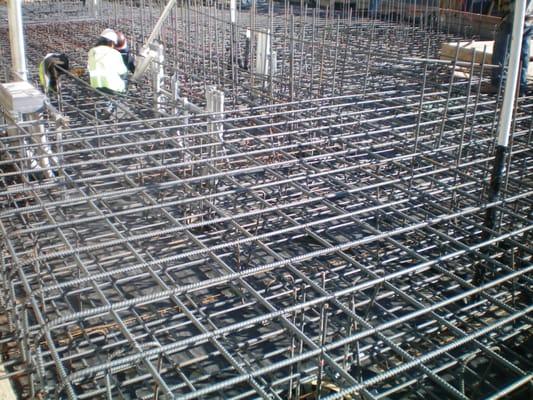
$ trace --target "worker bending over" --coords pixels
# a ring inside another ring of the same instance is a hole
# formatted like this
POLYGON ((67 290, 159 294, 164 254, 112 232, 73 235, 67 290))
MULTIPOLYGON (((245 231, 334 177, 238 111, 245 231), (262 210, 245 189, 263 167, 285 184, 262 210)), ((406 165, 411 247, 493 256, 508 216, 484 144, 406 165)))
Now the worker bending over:
POLYGON ((64 53, 48 53, 39 65, 39 81, 46 95, 51 91, 57 92, 58 86, 58 80, 60 75, 65 73, 66 70, 69 70, 69 59, 64 53))
MULTIPOLYGON (((498 88, 503 76, 503 67, 506 56, 509 51, 513 27, 514 9, 514 0, 501 0, 497 2, 500 5, 503 18, 496 35, 494 46, 492 63, 501 66, 493 71, 491 83, 493 84, 492 91, 498 88)), ((527 95, 527 73, 529 65, 530 45, 530 41, 533 36, 533 0, 519 0, 526 2, 526 10, 522 46, 520 56, 521 67, 519 80, 520 84, 519 91, 519 96, 523 96, 527 95)))
POLYGON ((105 93, 112 94, 126 93, 128 70, 119 51, 116 48, 118 41, 118 35, 113 29, 105 29, 100 35, 95 46, 89 50, 88 57, 88 70, 90 78, 90 85, 95 88, 105 93))

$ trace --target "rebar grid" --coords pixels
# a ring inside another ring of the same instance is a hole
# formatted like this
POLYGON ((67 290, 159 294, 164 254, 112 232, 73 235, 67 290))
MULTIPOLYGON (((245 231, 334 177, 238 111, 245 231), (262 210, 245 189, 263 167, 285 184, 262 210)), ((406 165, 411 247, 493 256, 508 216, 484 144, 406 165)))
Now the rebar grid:
MULTIPOLYGON (((132 83, 128 95, 116 100, 126 113, 115 119, 103 118, 101 106, 108 100, 71 75, 62 78, 59 96, 51 96, 51 102, 69 120, 55 120, 52 114, 17 124, 17 134, 0 138, 3 155, 0 230, 3 236, 0 305, 7 321, 1 340, 8 375, 18 379, 23 396, 78 399, 229 398, 469 398, 527 392, 531 374, 531 166, 532 99, 518 99, 502 199, 487 205, 485 193, 491 167, 498 99, 480 94, 479 88, 490 66, 471 64, 469 78, 457 78, 447 66, 414 58, 433 59, 444 35, 431 15, 375 21, 345 7, 334 18, 311 9, 293 13, 288 7, 263 6, 240 10, 233 40, 227 5, 214 7, 176 7, 163 29, 166 75, 179 78, 179 99, 166 99, 159 114, 153 110, 155 97, 147 80, 132 83), (270 27, 278 61, 278 72, 262 78, 254 72, 255 59, 242 69, 243 34, 249 26, 253 32, 270 27), (51 166, 56 178, 47 180, 31 169, 21 150, 41 145, 32 141, 28 127, 44 123, 59 166, 51 166), (203 109, 207 84, 214 84, 226 94, 224 115, 188 112, 183 106, 184 96, 203 109), (484 214, 488 205, 496 207, 500 218, 494 232, 484 227, 484 214), (484 269, 484 281, 473 284, 474 270, 484 269)), ((110 23, 125 30, 136 48, 146 39, 161 8, 131 5, 117 17, 117 3, 107 3, 104 20, 28 25, 26 33, 33 77, 42 53, 65 50, 76 64, 83 65, 93 36, 110 23)))

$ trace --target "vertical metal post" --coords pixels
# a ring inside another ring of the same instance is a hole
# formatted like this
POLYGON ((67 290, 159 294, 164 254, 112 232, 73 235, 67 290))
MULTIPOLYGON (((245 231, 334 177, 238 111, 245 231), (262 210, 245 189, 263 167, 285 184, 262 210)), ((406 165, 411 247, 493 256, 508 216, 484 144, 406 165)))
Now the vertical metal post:
POLYGON ((236 21, 236 0, 230 0, 230 16, 231 24, 234 25, 235 25, 236 21))
POLYGON ((237 41, 236 18, 236 0, 230 0, 230 13, 231 27, 230 50, 230 63, 232 71, 232 81, 235 86, 237 79, 237 70, 238 54, 237 41))
MULTIPOLYGON (((224 104, 224 92, 216 89, 216 86, 212 85, 206 87, 206 101, 207 111, 211 113, 217 113, 211 117, 214 121, 223 120, 224 104)), ((209 127, 211 133, 216 133, 216 137, 218 141, 223 142, 223 125, 219 122, 214 123, 209 123, 209 127)))
POLYGON ((257 46, 256 69, 257 73, 261 75, 268 75, 269 67, 269 60, 270 38, 270 29, 264 29, 257 32, 257 46))
MULTIPOLYGON (((206 107, 208 112, 215 114, 210 116, 211 122, 208 123, 208 129, 213 143, 219 142, 218 143, 222 144, 222 151, 224 151, 223 145, 224 139, 223 125, 220 121, 223 119, 224 105, 224 92, 216 89, 215 85, 206 86, 206 107)), ((216 150, 218 146, 208 143, 208 157, 211 158, 216 156, 216 150)), ((209 180, 209 190, 216 190, 216 186, 219 180, 213 178, 209 180)))
POLYGON ((172 113, 173 115, 177 115, 179 111, 178 102, 180 98, 180 93, 179 76, 177 71, 172 75, 171 79, 171 83, 172 103, 173 104, 172 113))
MULTIPOLYGON (((29 129, 31 133, 31 136, 28 140, 28 144, 32 145, 33 149, 28 151, 29 154, 33 154, 36 160, 35 165, 35 169, 41 169, 43 174, 46 178, 52 178, 55 176, 52 170, 52 163, 56 166, 58 165, 58 159, 54 156, 47 137, 47 132, 43 124, 38 124, 34 123, 29 129)), ((41 121, 43 117, 42 111, 39 112, 28 114, 30 120, 37 121, 41 121)))
POLYGON ((510 129, 513 113, 513 107, 516 93, 516 89, 519 75, 520 57, 523 36, 526 5, 525 1, 521 2, 517 1, 515 5, 512 34, 510 49, 509 63, 501 113, 498 130, 498 146, 507 147, 509 142, 510 129))
MULTIPOLYGON (((505 161, 508 149, 510 135, 510 131, 513 115, 513 111, 519 74, 520 60, 520 55, 522 43, 526 5, 525 1, 521 2, 517 1, 514 6, 514 15, 512 33, 510 48, 509 64, 507 72, 502 105, 498 128, 498 136, 488 195, 488 204, 498 200, 500 193, 501 185, 505 172, 505 161)), ((497 210, 493 205, 487 208, 485 215, 484 225, 487 229, 483 235, 483 241, 488 240, 491 235, 490 231, 494 229, 497 218, 497 210)), ((484 278, 485 268, 481 266, 477 268, 474 278, 474 284, 481 284, 484 278)))
POLYGON ((22 20, 21 0, 8 0, 8 15, 9 33, 13 71, 16 79, 23 80, 27 80, 27 71, 24 46, 24 40, 22 20))
POLYGON ((90 0, 89 3, 89 12, 91 17, 96 18, 99 16, 100 0, 90 0))
POLYGON ((154 110, 156 113, 164 111, 165 97, 162 92, 165 77, 163 64, 164 60, 164 48, 162 44, 157 44, 155 43, 150 46, 152 51, 155 56, 152 65, 152 70, 154 101, 154 110))

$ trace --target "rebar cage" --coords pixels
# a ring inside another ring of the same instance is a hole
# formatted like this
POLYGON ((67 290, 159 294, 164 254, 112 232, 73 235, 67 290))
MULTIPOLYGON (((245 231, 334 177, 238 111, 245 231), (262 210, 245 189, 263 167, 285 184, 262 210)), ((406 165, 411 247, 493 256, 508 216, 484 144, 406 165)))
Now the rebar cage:
MULTIPOLYGON (((482 57, 463 64, 436 60, 442 42, 461 39, 441 25, 437 9, 427 6, 410 13, 412 2, 387 2, 388 12, 374 19, 348 1, 331 8, 311 8, 304 4, 239 4, 235 23, 231 23, 228 3, 179 1, 164 24, 157 41, 164 46, 161 81, 154 86, 149 74, 130 84, 128 94, 117 98, 96 92, 87 83, 87 76, 66 72, 41 114, 16 119, 5 110, 1 133, 0 230, 1 234, 0 303, 2 360, 21 398, 116 399, 194 398, 357 399, 525 398, 531 394, 531 309, 532 97, 517 98, 501 198, 487 202, 500 98, 480 92, 493 67, 482 57), (206 88, 214 86, 224 97, 224 110, 207 111, 206 88), (271 45, 266 47, 268 64, 258 65, 258 35, 267 33, 271 45), (496 210, 497 222, 489 228, 484 218, 489 207, 496 210), (47 143, 35 139, 36 127, 46 133, 47 143), (46 157, 48 167, 32 167, 46 157), (114 113, 104 111, 111 101, 114 113)), ((133 49, 140 50, 165 5, 154 1, 98 2, 97 9, 81 2, 36 2, 23 4, 29 75, 37 85, 37 64, 49 51, 67 52, 73 65, 84 66, 87 52, 102 29, 111 26, 125 32, 133 49)), ((7 24, 0 28, 3 83, 11 78, 7 24)))

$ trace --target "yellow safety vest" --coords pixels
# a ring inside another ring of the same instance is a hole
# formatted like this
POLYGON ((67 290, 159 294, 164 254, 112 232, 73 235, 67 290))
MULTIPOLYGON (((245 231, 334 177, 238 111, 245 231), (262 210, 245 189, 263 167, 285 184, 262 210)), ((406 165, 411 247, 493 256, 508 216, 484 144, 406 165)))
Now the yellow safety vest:
POLYGON ((94 88, 105 88, 117 92, 125 92, 125 83, 121 76, 126 75, 128 71, 123 61, 121 54, 116 50, 108 46, 100 45, 89 50, 88 57, 88 70, 90 77, 90 85, 94 88))
POLYGON ((46 73, 45 75, 44 66, 44 59, 39 65, 39 79, 40 83, 43 88, 45 92, 47 92, 49 88, 49 78, 46 73))

